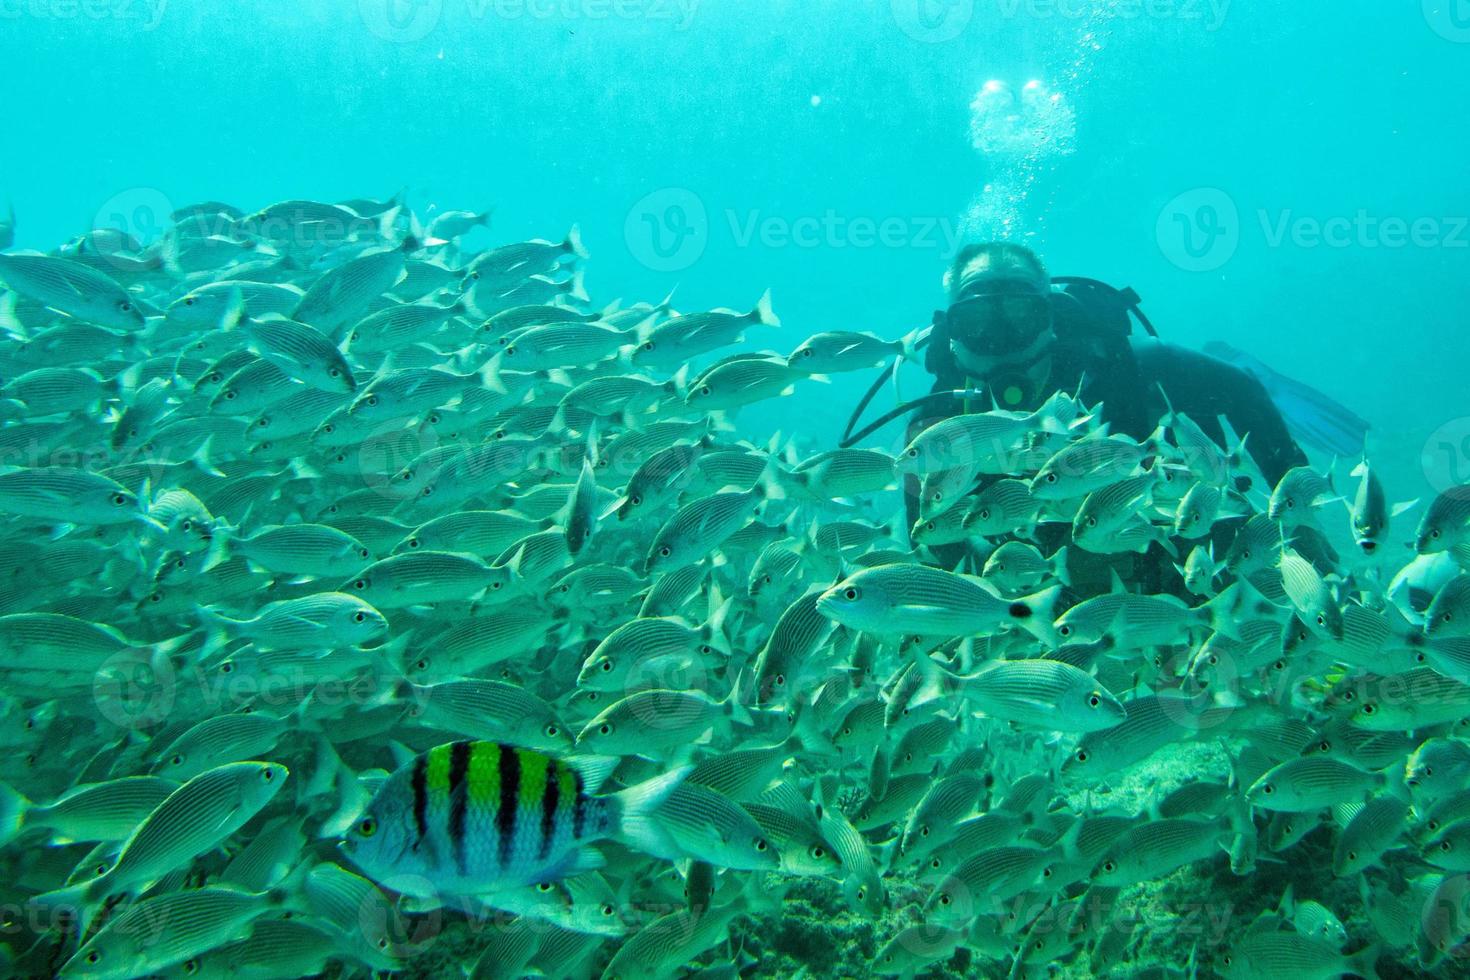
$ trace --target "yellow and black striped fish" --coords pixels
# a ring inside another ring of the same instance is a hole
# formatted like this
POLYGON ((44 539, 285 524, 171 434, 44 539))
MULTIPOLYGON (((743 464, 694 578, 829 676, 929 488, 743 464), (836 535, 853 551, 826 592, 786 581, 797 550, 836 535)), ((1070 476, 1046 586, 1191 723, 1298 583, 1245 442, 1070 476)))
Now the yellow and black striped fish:
POLYGON ((355 863, 382 884, 416 896, 481 895, 552 881, 601 865, 600 856, 586 844, 615 836, 634 846, 655 850, 662 835, 649 816, 683 779, 687 770, 677 770, 612 795, 591 795, 599 776, 585 760, 559 760, 535 751, 489 741, 456 741, 429 749, 400 768, 381 784, 364 813, 342 844, 355 863))

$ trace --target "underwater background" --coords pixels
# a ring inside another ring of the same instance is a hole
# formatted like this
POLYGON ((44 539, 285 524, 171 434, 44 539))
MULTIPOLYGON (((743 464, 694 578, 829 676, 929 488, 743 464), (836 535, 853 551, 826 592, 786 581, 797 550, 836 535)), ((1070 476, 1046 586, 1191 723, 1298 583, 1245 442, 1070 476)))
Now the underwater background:
MULTIPOLYGON (((16 202, 18 246, 48 249, 86 227, 124 226, 144 240, 160 232, 172 207, 210 198, 249 207, 291 197, 329 200, 407 192, 417 208, 496 208, 490 241, 556 236, 576 222, 596 259, 587 283, 593 299, 677 297, 686 306, 748 308, 768 285, 791 336, 844 327, 894 336, 927 323, 956 240, 1014 235, 1036 247, 1054 274, 1085 275, 1136 288, 1163 338, 1194 346, 1219 338, 1328 393, 1374 424, 1375 458, 1405 500, 1425 492, 1419 455, 1470 476, 1466 424, 1439 429, 1465 415, 1463 357, 1470 265, 1465 186, 1470 177, 1470 124, 1454 102, 1470 63, 1470 21, 1458 0, 1293 6, 1209 0, 1107 3, 1076 0, 892 0, 792 2, 533 0, 362 0, 358 3, 9 0, 0 10, 0 48, 8 82, 0 190, 16 202), (987 156, 972 137, 973 99, 991 78, 1018 91, 1033 78, 1064 99, 1076 121, 1052 142, 987 156), (1429 222, 1415 241, 1383 222, 1429 222)), ((863 383, 844 380, 806 407, 811 436, 834 438, 863 383)), ((741 424, 766 427, 772 415, 757 410, 741 424)))
MULTIPOLYGON (((1283 5, 1226 0, 768 0, 213 0, 0 0, 0 207, 15 211, 14 250, 49 251, 89 229, 120 228, 145 246, 158 240, 178 207, 220 200, 248 213, 283 200, 404 199, 425 222, 442 210, 494 208, 491 222, 464 235, 463 254, 580 229, 591 309, 671 298, 678 310, 750 309, 768 288, 781 326, 747 338, 745 348, 786 353, 818 331, 854 330, 893 339, 924 325, 945 300, 940 278, 960 244, 1005 237, 1035 248, 1053 274, 1089 276, 1134 289, 1163 340, 1197 348, 1221 339, 1339 401, 1371 424, 1366 448, 1390 501, 1421 500, 1388 542, 1394 567, 1408 560, 1412 527, 1429 499, 1470 479, 1470 121, 1461 102, 1470 70, 1470 7, 1462 0, 1283 5)), ((810 878, 793 887, 769 934, 741 926, 745 960, 704 955, 708 974, 869 976, 873 953, 904 921, 865 922, 810 878)), ((833 447, 874 371, 855 371, 741 409, 729 435, 763 447, 776 432, 808 454, 833 447)), ((1109 975, 1192 975, 1191 941, 1163 928, 1109 975)), ((1255 876, 1217 881, 1239 918, 1277 908, 1287 877, 1269 858, 1255 876)), ((1177 786, 1194 766, 1225 779, 1222 755, 1197 744, 1155 760, 1157 783, 1177 786)), ((482 950, 452 934, 407 970, 449 976, 482 950)), ((999 962, 960 955, 934 975, 989 975, 999 962)), ((1324 868, 1322 894, 1345 912, 1358 893, 1324 868)), ((1353 462, 1313 453, 1313 465, 1337 464, 1338 491, 1351 495, 1353 462)), ((1413 949, 1378 963, 1383 976, 1414 976, 1413 949)), ((1173 917, 1187 891, 1177 877, 1152 914, 1173 917)), ((1148 802, 1148 768, 1111 802, 1148 802)), ((918 366, 904 367, 899 388, 907 399, 928 386, 918 366)), ((1281 976, 1337 976, 1318 962, 1282 967, 1281 976)), ((867 443, 895 453, 905 441, 897 424, 867 443)), ((1069 977, 1094 975, 1085 956, 1055 967, 1069 977)), ((1468 976, 1464 958, 1439 961, 1436 976, 1468 976)), ((903 882, 892 905, 925 900, 917 885, 903 882)), ((882 389, 870 415, 892 404, 893 387, 882 389)), ((1354 939, 1371 932, 1354 916, 1354 939)))

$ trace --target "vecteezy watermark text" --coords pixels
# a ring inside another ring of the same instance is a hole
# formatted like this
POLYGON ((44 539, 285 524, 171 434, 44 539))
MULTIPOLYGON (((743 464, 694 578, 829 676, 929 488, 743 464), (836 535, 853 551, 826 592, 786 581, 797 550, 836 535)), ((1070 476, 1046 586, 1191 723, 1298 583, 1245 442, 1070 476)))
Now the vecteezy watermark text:
MULTIPOLYGON (((1379 216, 1362 207, 1350 214, 1324 216, 1299 214, 1293 209, 1257 208, 1254 215, 1264 244, 1272 249, 1287 246, 1303 249, 1465 249, 1470 248, 1470 215, 1379 216)), ((1183 270, 1197 272, 1215 271, 1229 262, 1240 246, 1251 223, 1230 195, 1217 188, 1201 187, 1176 195, 1162 209, 1156 221, 1156 241, 1167 259, 1183 270)))
POLYGON ((169 0, 0 0, 0 20, 16 20, 24 18, 55 20, 128 20, 141 22, 145 31, 151 31, 157 27, 165 13, 169 0))
POLYGON ((524 20, 590 22, 616 20, 636 20, 668 23, 680 31, 689 29, 701 0, 358 0, 359 15, 370 32, 381 39, 395 43, 412 43, 424 39, 439 26, 446 12, 462 13, 474 22, 491 18, 507 21, 524 20))

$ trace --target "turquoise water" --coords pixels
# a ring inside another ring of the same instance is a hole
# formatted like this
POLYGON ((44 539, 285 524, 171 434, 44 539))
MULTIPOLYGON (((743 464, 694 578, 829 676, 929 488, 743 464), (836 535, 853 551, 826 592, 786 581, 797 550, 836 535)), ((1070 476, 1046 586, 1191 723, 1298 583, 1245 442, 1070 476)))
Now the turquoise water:
POLYGON ((1042 167, 1017 227, 1036 239, 1053 270, 1135 286, 1165 337, 1192 344, 1227 338, 1345 401, 1380 427, 1393 467, 1416 479, 1416 450, 1441 423, 1464 413, 1446 397, 1460 381, 1449 352, 1466 298, 1467 231, 1460 228, 1467 134, 1451 99, 1466 66, 1465 29, 1452 0, 1394 9, 1362 2, 1311 12, 1189 0, 1148 4, 967 2, 771 3, 628 4, 432 3, 250 4, 116 3, 96 17, 58 1, 14 2, 1 37, 9 82, 4 182, 20 213, 20 245, 45 248, 118 211, 144 235, 161 227, 164 206, 216 198, 249 207, 289 197, 335 199, 410 191, 417 207, 496 208, 495 240, 550 236, 579 221, 598 260, 588 283, 597 298, 662 296, 675 286, 686 305, 747 307, 770 285, 788 324, 807 332, 839 325, 895 334, 928 321, 949 242, 936 224, 954 229, 993 171, 969 142, 970 102, 986 80, 1040 80, 1067 98, 1078 117, 1074 152, 1042 167), (1208 273, 1180 270, 1155 231, 1166 204, 1198 187, 1223 189, 1240 213, 1236 253, 1208 273), (650 269, 623 235, 645 196, 673 187, 691 191, 705 207, 708 243, 696 260, 672 273, 650 269), (1377 233, 1350 234, 1345 247, 1275 244, 1279 221, 1353 219, 1362 211, 1371 220, 1435 221, 1429 247, 1388 247, 1377 233), (898 220, 893 246, 854 244, 840 231, 806 248, 741 234, 754 220, 785 228, 831 215, 836 222, 898 220))
MULTIPOLYGON (((731 350, 789 352, 822 330, 904 337, 947 303, 941 276, 962 243, 1005 238, 1035 249, 1050 271, 1134 287, 1162 339, 1191 348, 1222 339, 1339 402, 1371 424, 1365 449, 1390 503, 1414 500, 1372 562, 1354 546, 1342 501, 1317 498, 1314 519, 1337 554, 1314 562, 1347 626, 1298 648, 1286 697, 1268 661, 1249 660, 1218 738, 1182 736, 1092 785, 1058 773, 1084 730, 1055 705, 1056 729, 944 693, 929 703, 956 731, 895 801, 885 772, 918 720, 893 717, 847 742, 843 725, 901 697, 892 685, 908 664, 957 674, 1066 647, 1010 621, 924 633, 888 608, 877 625, 840 606, 841 584, 867 570, 946 562, 907 543, 900 496, 889 486, 811 501, 783 471, 835 444, 874 370, 844 370, 723 415, 704 448, 775 457, 737 487, 768 496, 692 557, 706 577, 651 611, 714 627, 726 646, 648 668, 664 685, 737 702, 774 675, 757 661, 783 611, 824 593, 822 637, 795 690, 730 730, 726 714, 676 747, 596 749, 582 658, 639 611, 664 518, 730 484, 703 470, 651 517, 623 523, 603 513, 644 458, 608 448, 656 418, 711 418, 665 405, 648 416, 551 414, 568 383, 634 368, 574 360, 498 414, 430 434, 462 448, 505 434, 556 443, 559 463, 514 470, 445 510, 427 504, 330 510, 345 493, 375 488, 429 445, 427 412, 467 410, 460 389, 371 433, 334 461, 311 426, 268 447, 229 431, 127 455, 105 445, 148 378, 173 393, 139 440, 174 419, 229 415, 193 387, 226 352, 256 344, 164 313, 193 288, 234 277, 234 260, 186 275, 160 262, 141 274, 98 260, 158 316, 140 343, 42 358, 24 344, 46 327, 91 322, 8 281, 4 471, 75 462, 117 481, 155 525, 89 520, 70 486, 44 507, 5 494, 0 644, 8 660, 0 780, 35 805, 126 776, 167 774, 168 748, 195 723, 250 708, 280 722, 266 749, 210 736, 211 761, 281 763, 292 772, 283 795, 238 808, 235 828, 115 889, 54 896, 117 857, 154 808, 134 802, 100 837, 56 830, 7 793, 1 940, 16 975, 80 974, 107 903, 145 902, 246 880, 257 904, 175 957, 154 948, 112 974, 329 975, 595 975, 658 913, 686 909, 703 870, 727 868, 663 961, 620 962, 608 975, 1012 975, 1332 976, 1355 965, 1312 946, 1301 960, 1225 962, 1257 930, 1325 942, 1296 902, 1321 902, 1346 928, 1333 953, 1377 952, 1382 975, 1465 975, 1464 866, 1432 862, 1429 810, 1470 787, 1463 714, 1449 710, 1375 730, 1342 699, 1344 689, 1379 691, 1380 673, 1469 680, 1460 647, 1424 644, 1424 606, 1389 588, 1433 499, 1470 481, 1465 329, 1470 299, 1470 137, 1459 98, 1470 63, 1470 11, 1462 0, 1290 10, 1220 0, 1096 3, 1013 0, 701 0, 365 0, 337 3, 0 0, 0 64, 6 65, 0 200, 14 211, 13 253, 50 252, 93 229, 125 231, 131 258, 168 255, 172 214, 206 200, 253 213, 277 201, 403 203, 336 252, 310 240, 264 250, 297 259, 261 278, 305 288, 364 249, 393 248, 445 211, 494 209, 488 225, 406 254, 459 271, 496 247, 578 233, 589 255, 552 257, 544 272, 584 275, 591 313, 670 301, 676 311, 751 310, 768 289, 779 322, 646 371, 658 383, 731 350), (560 892, 568 868, 529 878, 576 911, 616 906, 626 927, 553 948, 548 917, 500 895, 493 920, 465 912, 439 879, 420 908, 403 870, 351 864, 338 849, 392 771, 453 737, 498 739, 563 758, 622 758, 611 785, 623 789, 736 749, 787 747, 788 766, 731 799, 811 810, 815 839, 844 863, 776 874, 748 852, 683 827, 676 847, 615 848, 596 884, 560 892), (250 668, 292 676, 291 696, 201 694, 167 671, 220 684, 220 664, 270 651, 237 625, 277 602, 347 587, 364 564, 352 553, 318 571, 235 560, 240 579, 219 572, 233 540, 279 524, 345 525, 381 560, 427 520, 468 509, 503 511, 563 548, 584 453, 628 467, 582 484, 602 519, 587 551, 532 560, 521 536, 476 549, 427 595, 370 597, 387 624, 370 642, 314 636, 335 657, 331 682, 366 684, 364 699, 332 703, 313 664, 250 668), (1038 903, 1020 927, 992 916, 958 920, 962 932, 900 941, 912 963, 881 961, 902 928, 935 922, 936 883, 896 851, 923 791, 973 778, 980 794, 943 823, 1003 813, 1020 841, 1076 873, 1064 889, 1017 888, 1038 903), (1065 844, 1068 822, 1085 813, 1152 823, 1167 792, 1198 787, 1178 811, 1233 835, 1117 890, 1065 844), (1281 822, 1250 788, 1279 757, 1283 725, 1371 775, 1308 812, 1324 824, 1291 848, 1269 846, 1281 822), (529 735, 476 703, 453 717, 405 715, 405 677, 419 684, 496 680, 533 696, 581 743, 529 735), (1401 798, 1406 810, 1373 871, 1334 875, 1332 853, 1359 802, 1401 798), (627 570, 639 592, 603 610, 556 597, 559 576, 591 564, 627 570), (45 411, 13 382, 33 368, 96 369, 100 390, 45 411), (100 628, 100 660, 21 678, 16 664, 77 651, 33 613, 100 628), (505 625, 463 671, 413 671, 457 625, 505 625), (166 709, 119 720, 109 672, 119 665, 171 690, 166 709), (1452 783, 1410 793, 1394 783, 1427 738, 1451 757, 1452 783), (785 595, 756 599, 754 561, 770 543, 799 557, 785 595), (229 876, 226 861, 267 830, 284 834, 274 874, 229 876), (198 495, 216 541, 199 542, 159 496, 172 488, 198 495), (1079 920, 1094 899, 1131 926, 1082 936, 1036 923, 1079 920), (829 818, 838 810, 877 871, 866 879, 829 818), (850 519, 873 535, 823 546, 818 531, 850 519), (56 911, 80 907, 90 930, 78 936, 56 911), (1365 748, 1353 736, 1372 729, 1404 740, 1365 748), (1049 944, 1013 967, 1019 937, 1049 944), (1224 853, 1260 837, 1256 862, 1224 853), (1016 800, 1044 774, 1041 805, 1016 800)), ((1079 662, 1120 703, 1178 687, 1198 695, 1206 617, 1145 648, 1079 662)), ((321 322, 363 387, 396 369, 450 365, 478 389, 487 356, 420 350, 362 353, 321 322)), ((1316 610, 1268 567, 1260 587, 1280 619, 1316 610)), ((458 276, 441 291, 376 290, 359 315, 416 300, 458 301, 458 276)), ((1307 445, 1311 461, 1352 504, 1355 462, 1307 445)), ((902 398, 928 390, 925 372, 909 361, 897 377, 902 398)), ((906 441, 897 423, 865 444, 896 456, 906 441)), ((512 304, 483 302, 464 315, 463 330, 512 304)), ((1463 554, 1433 582, 1463 581, 1463 554)), ((1259 493, 1226 517, 1266 511, 1259 493)), ((1041 620, 1087 596, 1065 593, 1041 620)))

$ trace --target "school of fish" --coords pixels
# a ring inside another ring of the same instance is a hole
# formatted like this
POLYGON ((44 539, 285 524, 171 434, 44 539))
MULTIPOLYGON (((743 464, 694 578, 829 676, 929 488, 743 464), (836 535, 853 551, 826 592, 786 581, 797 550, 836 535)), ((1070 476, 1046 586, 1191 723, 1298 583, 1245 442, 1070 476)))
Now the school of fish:
POLYGON ((49 253, 0 253, 0 698, 0 949, 7 975, 80 977, 521 976, 542 977, 1044 975, 1293 978, 1463 972, 1470 925, 1470 486, 1393 505, 1370 465, 1297 467, 1268 487, 1241 432, 1222 447, 1173 410, 1144 442, 1116 434, 1063 391, 1032 412, 972 411, 865 448, 836 449, 808 431, 749 441, 734 421, 746 404, 815 394, 833 373, 867 370, 912 352, 911 342, 838 329, 790 340, 766 295, 742 308, 676 312, 672 301, 592 304, 580 233, 471 250, 461 239, 488 235, 489 212, 440 211, 426 223, 398 198, 331 203, 289 200, 252 213, 212 201, 178 211, 156 242, 97 229, 49 253), (1130 563, 1162 554, 1167 584, 1142 592, 1130 563), (918 493, 917 522, 906 527, 904 493, 918 493))

